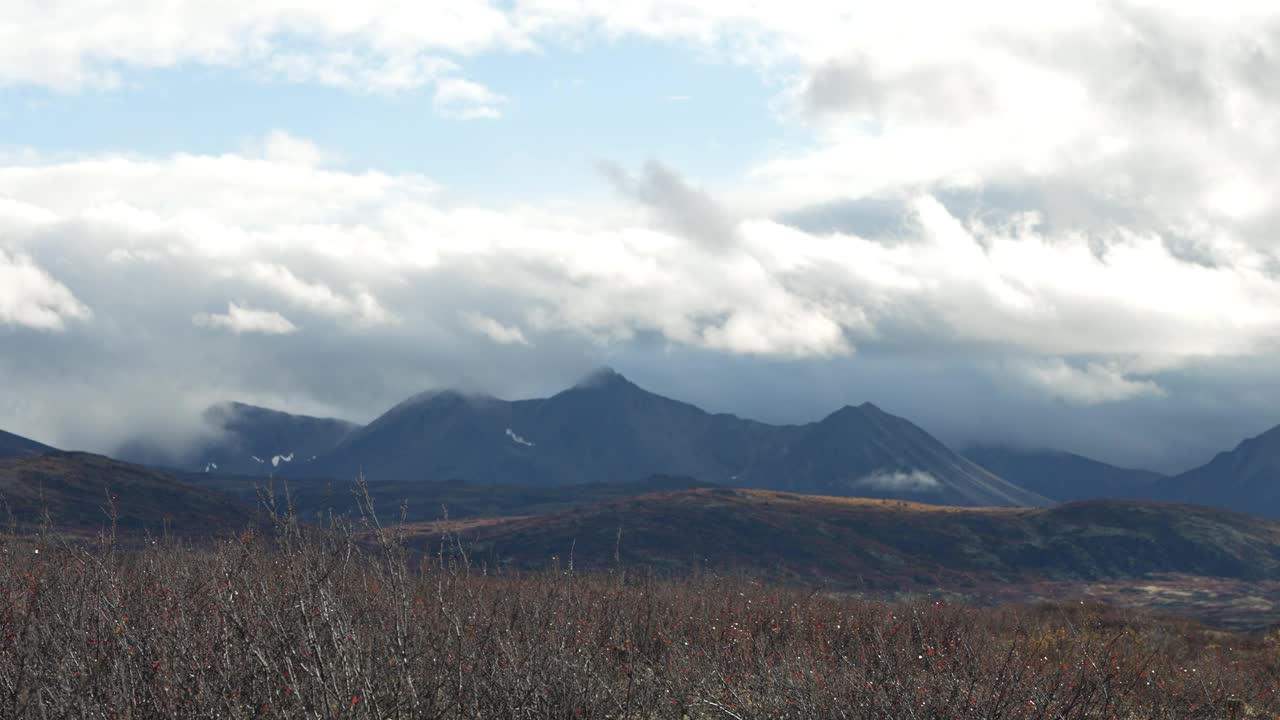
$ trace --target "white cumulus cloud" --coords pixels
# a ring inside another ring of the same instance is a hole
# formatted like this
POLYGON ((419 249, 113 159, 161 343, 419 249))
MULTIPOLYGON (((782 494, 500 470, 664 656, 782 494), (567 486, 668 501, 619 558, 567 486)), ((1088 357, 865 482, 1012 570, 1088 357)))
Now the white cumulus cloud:
POLYGON ((227 330, 235 334, 252 333, 271 335, 285 335, 297 332, 298 328, 286 318, 277 312, 244 307, 231 301, 225 314, 200 313, 192 316, 192 321, 195 326, 200 327, 227 330))
MULTIPOLYGON (((1249 244, 1206 238, 1197 252, 1213 260, 1188 257, 1156 229, 1114 227, 1103 233, 1053 225, 1036 212, 965 214, 923 191, 901 201, 897 233, 891 240, 851 232, 809 230, 733 207, 666 167, 650 165, 638 176, 613 173, 625 199, 645 212, 589 221, 546 211, 440 203, 434 183, 418 176, 339 170, 312 161, 323 152, 304 140, 274 136, 268 142, 284 149, 263 157, 186 155, 151 158, 98 157, 0 166, 0 193, 25 209, 19 218, 0 215, 0 228, 83 269, 109 258, 98 283, 109 284, 131 264, 163 273, 195 261, 226 294, 266 293, 301 313, 368 328, 394 328, 407 335, 431 324, 458 323, 457 308, 421 306, 413 295, 428 288, 456 288, 478 308, 518 308, 499 328, 463 315, 467 329, 518 346, 525 332, 565 332, 608 345, 650 335, 674 345, 740 354, 796 358, 846 355, 867 344, 976 345, 1024 357, 1059 358, 1092 356, 1173 368, 1198 358, 1258 356, 1280 338, 1280 285, 1268 251, 1249 244)), ((64 301, 62 317, 79 311, 64 301)), ((1115 390, 1097 397, 1126 397, 1115 390)))
POLYGON ((526 345, 530 344, 521 328, 504 324, 489 316, 478 313, 463 313, 462 318, 466 325, 473 331, 501 345, 526 345))
POLYGON ((444 78, 437 83, 433 99, 434 108, 442 115, 459 119, 495 119, 501 117, 501 106, 507 102, 507 98, 478 83, 458 77, 444 78))
POLYGON ((255 283, 294 304, 316 313, 341 318, 351 318, 363 324, 382 324, 396 322, 396 317, 382 306, 376 297, 358 283, 354 283, 350 293, 342 294, 322 283, 305 281, 297 276, 288 268, 281 265, 263 262, 252 262, 249 266, 247 276, 255 283))
POLYGON ((50 331, 62 331, 69 319, 88 319, 92 312, 64 285, 35 264, 30 257, 19 254, 10 254, 0 247, 0 323, 50 331))
POLYGON ((6 21, 0 29, 0 83, 40 84, 66 90, 119 87, 124 72, 189 64, 254 68, 292 80, 366 89, 415 87, 432 80, 443 62, 440 53, 469 54, 491 48, 521 49, 530 45, 523 32, 513 26, 513 18, 484 0, 455 0, 407 4, 381 0, 353 5, 344 2, 287 0, 232 0, 212 4, 189 0, 141 0, 87 4, 78 2, 19 3, 6 6, 6 21))

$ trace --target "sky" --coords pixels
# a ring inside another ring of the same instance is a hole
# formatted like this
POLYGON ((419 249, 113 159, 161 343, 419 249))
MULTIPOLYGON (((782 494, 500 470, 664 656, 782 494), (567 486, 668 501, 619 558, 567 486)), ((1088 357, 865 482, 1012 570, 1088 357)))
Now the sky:
POLYGON ((107 452, 140 433, 177 444, 197 430, 202 407, 227 399, 366 422, 409 394, 449 386, 515 398, 550 394, 606 364, 650 390, 770 422, 803 422, 869 399, 959 447, 977 443, 1065 449, 1128 465, 1179 472, 1280 422, 1280 203, 1273 188, 1280 163, 1280 13, 1271 2, 856 3, 694 0, 469 0, 353 3, 334 0, 0 0, 0 428, 61 446, 107 452))

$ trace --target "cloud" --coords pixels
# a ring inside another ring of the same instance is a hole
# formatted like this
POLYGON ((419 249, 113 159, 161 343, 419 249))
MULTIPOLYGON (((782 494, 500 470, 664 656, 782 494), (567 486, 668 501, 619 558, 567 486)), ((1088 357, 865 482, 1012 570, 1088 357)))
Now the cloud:
POLYGON ((270 161, 279 163, 296 165, 304 167, 313 168, 320 166, 323 158, 321 150, 316 144, 301 138, 297 138, 282 130, 273 130, 266 136, 263 149, 265 157, 270 161))
POLYGON ((298 278, 291 270, 281 265, 263 262, 254 262, 249 265, 247 275, 254 282, 292 303, 315 313, 340 318, 349 318, 366 325, 395 323, 397 318, 383 307, 375 296, 358 283, 353 284, 351 295, 339 294, 323 283, 311 283, 298 278))
POLYGON ((924 471, 913 471, 911 472, 879 472, 860 478, 852 483, 852 488, 859 489, 886 492, 909 493, 927 493, 941 488, 941 484, 934 476, 924 471))
POLYGON ((801 87, 807 110, 818 116, 845 115, 874 122, 910 123, 915 118, 944 113, 966 114, 990 110, 993 99, 984 77, 966 66, 945 64, 930 58, 904 67, 882 67, 872 58, 859 54, 853 57, 834 58, 817 66, 801 87), (910 87, 912 92, 900 92, 901 87, 910 87))
POLYGON ((807 148, 778 155, 754 169, 758 203, 789 211, 896 194, 969 192, 984 197, 987 213, 1040 210, 1048 223, 1093 231, 1123 225, 1140 232, 1229 236, 1266 247, 1279 208, 1263 191, 1265 173, 1280 157, 1271 137, 1279 117, 1273 81, 1280 64, 1280 42, 1268 29, 1278 20, 1274 8, 1245 2, 1226 14, 1191 3, 1164 3, 1156 9, 1115 2, 1031 11, 981 2, 959 13, 933 4, 928 11, 945 33, 907 26, 897 10, 861 15, 847 42, 804 53, 795 84, 780 104, 794 123, 814 129, 816 140, 807 148))
POLYGON ((336 49, 320 52, 305 52, 284 50, 274 54, 265 62, 262 71, 268 79, 277 79, 300 84, 316 84, 361 93, 392 95, 417 89, 435 83, 443 84, 458 79, 446 77, 459 71, 457 64, 441 57, 418 53, 384 55, 374 52, 357 52, 336 49))
MULTIPOLYGON (((201 65, 247 72, 268 82, 315 83, 361 92, 427 92, 458 117, 496 116, 510 104, 465 73, 478 53, 535 51, 597 38, 652 40, 693 57, 751 67, 773 89, 778 135, 744 153, 742 177, 695 183, 677 162, 604 166, 624 206, 577 213, 455 196, 427 176, 340 167, 324 149, 282 132, 238 154, 21 154, 0 158, 0 235, 14 263, 51 270, 95 320, 23 345, 21 359, 1 358, 12 377, 37 378, 49 358, 100 357, 106 349, 147 348, 172 369, 181 363, 156 349, 172 336, 212 354, 217 346, 191 327, 192 315, 236 297, 247 307, 285 306, 299 331, 202 369, 209 394, 245 388, 263 399, 363 411, 414 386, 463 383, 525 391, 611 353, 706 364, 701 381, 725 377, 723 391, 745 406, 770 377, 786 376, 784 398, 801 393, 811 373, 829 372, 806 409, 833 397, 889 392, 907 415, 962 437, 968 427, 1001 427, 1009 435, 1065 417, 1051 435, 1112 452, 1159 442, 1179 453, 1199 442, 1196 426, 1234 433, 1274 415, 1275 387, 1256 398, 1243 386, 1260 383, 1280 340, 1279 202, 1266 191, 1280 159, 1280 45, 1273 3, 1241 3, 1228 11, 1198 3, 903 3, 858 9, 781 2, 715 3, 674 0, 560 3, 553 0, 409 6, 234 1, 213 6, 178 3, 169 14, 142 3, 15 11, 0 52, 0 83, 75 89, 145 84, 145 69, 201 65), (378 369, 345 387, 334 375, 363 361, 378 369), (953 407, 984 408, 992 396, 1002 404, 977 423, 953 407), (1176 431, 1136 430, 1154 418, 1175 418, 1176 431), (138 287, 163 300, 142 304, 138 287), (1228 411, 1249 418, 1225 427, 1228 411)), ((136 389, 126 375, 61 366, 105 385, 136 389)), ((119 365, 143 367, 144 355, 119 356, 119 365)), ((755 407, 781 412, 783 400, 755 407)))
MULTIPOLYGON (((87 230, 118 232, 122 241, 145 237, 148 244, 166 246, 158 237, 167 234, 184 238, 178 251, 195 251, 211 256, 236 254, 263 241, 262 228, 315 231, 314 240, 323 248, 325 223, 342 220, 352 223, 373 210, 396 204, 419 204, 435 195, 438 185, 420 175, 341 171, 324 166, 311 167, 290 158, 242 153, 221 155, 177 153, 159 159, 104 153, 58 158, 27 156, 0 164, 0 196, 28 207, 27 214, 38 210, 44 219, 37 225, 20 221, 11 225, 14 233, 48 232, 51 227, 69 219, 84 223, 87 230), (234 227, 234 233, 217 232, 234 227)), ((292 238, 290 243, 302 243, 304 238, 292 238)))
MULTIPOLYGON (((38 160, 0 167, 0 193, 43 218, 36 226, 17 218, 4 229, 82 269, 106 258, 121 272, 130 263, 160 274, 196 262, 213 296, 280 300, 310 317, 410 334, 428 324, 477 323, 450 305, 434 310, 412 300, 423 288, 457 288, 458 298, 492 319, 486 308, 519 308, 505 327, 575 335, 606 346, 650 336, 668 344, 749 355, 818 358, 851 354, 856 346, 879 344, 933 348, 959 344, 988 347, 991 353, 1043 359, 1051 369, 1058 358, 1091 356, 1175 367, 1199 358, 1258 356, 1280 335, 1280 280, 1269 268, 1267 252, 1249 245, 1206 239, 1198 250, 1210 263, 1178 253, 1160 233, 1116 227, 1102 235, 1048 225, 1037 212, 961 213, 927 192, 899 200, 892 240, 821 229, 806 231, 764 216, 734 217, 723 204, 664 165, 649 163, 635 176, 616 166, 606 173, 648 220, 625 216, 591 222, 543 211, 442 204, 434 183, 418 176, 345 171, 323 165, 324 152, 302 139, 273 133, 264 156, 91 157, 51 163, 38 160)), ((1113 390, 1096 397, 1132 397, 1113 390)))
POLYGON ((1050 396, 1072 403, 1093 404, 1126 400, 1144 396, 1164 396, 1167 392, 1153 381, 1127 377, 1123 370, 1114 363, 1090 362, 1079 368, 1059 358, 1045 360, 1018 365, 1014 370, 1015 374, 1050 396))
POLYGON ((483 0, 462 0, 409 6, 380 0, 355 9, 345 3, 321 2, 231 0, 213 6, 189 0, 174 3, 144 0, 131 3, 50 6, 20 5, 9 9, 6 26, 12 29, 0 44, 0 84, 37 84, 69 91, 87 87, 112 89, 123 84, 122 74, 132 71, 192 64, 237 68, 254 68, 293 80, 364 89, 397 89, 418 87, 434 79, 444 63, 442 53, 469 54, 488 49, 522 49, 531 46, 524 33, 513 25, 513 18, 483 0), (55 35, 61 39, 56 44, 37 40, 55 35))
POLYGON ((0 247, 0 324, 19 326, 41 330, 62 331, 68 319, 88 319, 92 314, 88 307, 81 303, 69 289, 34 263, 30 257, 20 254, 12 255, 0 247))
POLYGON ((466 120, 473 119, 496 119, 501 117, 501 106, 508 102, 507 98, 478 83, 460 78, 454 77, 441 80, 436 86, 432 105, 438 113, 447 117, 466 120))
POLYGON ((1113 229, 1100 251, 1087 234, 1071 231, 1046 232, 1034 215, 1007 216, 998 225, 978 218, 962 221, 931 196, 919 196, 908 204, 910 225, 899 242, 887 243, 839 233, 811 234, 769 222, 752 222, 743 227, 744 240, 763 264, 811 298, 839 299, 838 307, 864 312, 869 326, 864 335, 882 339, 891 335, 923 341, 984 344, 1044 356, 1099 354, 1140 357, 1150 361, 1174 362, 1193 358, 1257 354, 1280 334, 1280 318, 1266 309, 1280 299, 1280 279, 1268 271, 1258 253, 1242 247, 1213 267, 1178 257, 1156 236, 1113 229))
POLYGON ((276 312, 243 307, 234 302, 230 302, 226 314, 218 314, 200 313, 192 316, 192 323, 198 327, 229 330, 235 334, 250 333, 273 335, 287 335, 298 331, 297 327, 285 317, 276 312))
POLYGON ((462 318, 468 327, 473 331, 501 345, 531 345, 519 327, 505 325, 490 317, 479 313, 463 313, 462 318))
POLYGON ((148 70, 203 66, 243 72, 261 81, 325 86, 362 94, 396 95, 434 87, 437 107, 444 116, 466 118, 497 117, 506 99, 465 77, 456 59, 487 50, 522 51, 534 48, 534 42, 511 15, 493 7, 487 0, 461 0, 445 3, 430 2, 410 7, 382 0, 356 8, 336 2, 319 2, 230 0, 213 6, 189 0, 174 3, 143 0, 137 3, 25 5, 6 9, 6 33, 0 35, 0 86, 42 86, 62 92, 113 91, 144 84, 143 75, 148 70), (57 36, 56 44, 37 40, 57 36))
POLYGON ((620 193, 649 209, 659 225, 685 239, 699 241, 710 249, 723 248, 733 243, 736 237, 736 224, 725 209, 703 190, 694 187, 672 169, 656 161, 650 161, 644 165, 639 177, 633 177, 619 166, 609 163, 600 164, 601 171, 620 193))

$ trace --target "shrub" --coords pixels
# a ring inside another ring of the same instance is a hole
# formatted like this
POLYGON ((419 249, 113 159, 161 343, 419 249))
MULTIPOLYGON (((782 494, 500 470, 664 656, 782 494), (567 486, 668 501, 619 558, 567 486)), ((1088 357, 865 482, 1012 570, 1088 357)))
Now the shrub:
POLYGON ((584 575, 556 568, 533 574, 492 576, 469 564, 462 547, 445 536, 429 553, 411 553, 395 531, 335 520, 323 528, 303 527, 285 513, 266 533, 255 530, 206 546, 156 539, 126 550, 105 534, 95 542, 70 542, 48 532, 5 539, 0 557, 0 717, 185 717, 556 718, 877 718, 1245 718, 1277 715, 1280 657, 1262 638, 1223 633, 1103 607, 1058 605, 980 610, 927 601, 894 606, 710 575, 673 581, 624 572, 584 575))

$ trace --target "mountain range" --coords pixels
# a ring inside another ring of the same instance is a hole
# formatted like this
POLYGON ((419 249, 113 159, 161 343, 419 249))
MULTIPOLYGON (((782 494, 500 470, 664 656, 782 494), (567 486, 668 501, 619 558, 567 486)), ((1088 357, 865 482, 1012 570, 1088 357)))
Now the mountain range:
POLYGON ((921 428, 870 403, 845 406, 816 422, 778 426, 726 414, 717 414, 647 391, 607 367, 549 398, 508 401, 486 395, 449 390, 426 392, 406 399, 363 427, 337 419, 302 416, 236 403, 214 406, 204 414, 212 439, 174 459, 135 440, 116 453, 129 461, 228 476, 351 479, 361 473, 373 480, 405 484, 459 480, 480 485, 523 485, 547 487, 593 483, 632 483, 654 475, 684 476, 715 485, 828 495, 904 499, 927 503, 969 506, 1040 505, 1097 498, 1143 498, 1210 505, 1280 518, 1280 427, 1251 439, 1201 467, 1171 478, 1148 470, 1122 468, 1063 451, 978 447, 956 453, 921 428))
POLYGON ((846 406, 813 423, 777 426, 718 413, 647 392, 617 373, 602 371, 549 398, 513 401, 449 390, 408 398, 366 426, 227 402, 203 414, 211 431, 183 454, 170 454, 140 439, 125 450, 164 459, 162 469, 84 453, 66 452, 14 435, 0 433, 0 509, 27 527, 47 516, 62 531, 85 536, 106 526, 114 502, 121 530, 209 537, 262 522, 253 507, 268 476, 286 479, 293 505, 303 520, 362 512, 350 481, 364 471, 379 515, 394 523, 404 505, 407 536, 423 548, 447 536, 488 567, 534 568, 556 556, 586 569, 624 564, 667 573, 703 568, 779 578, 815 586, 895 592, 940 589, 974 598, 1037 598, 1049 585, 1088 596, 1100 581, 1123 600, 1198 607, 1209 616, 1269 623, 1280 617, 1280 603, 1259 605, 1257 583, 1280 585, 1280 526, 1259 516, 1280 517, 1280 428, 1250 439, 1199 468, 1173 477, 1114 466, 1061 451, 980 447, 958 454, 914 424, 869 403, 846 406), (1173 595, 1149 592, 1163 582, 1173 595))
MULTIPOLYGON (((695 406, 646 391, 612 370, 604 369, 550 398, 513 401, 451 391, 425 393, 404 401, 364 427, 348 432, 327 452, 276 469, 281 476, 351 478, 360 473, 377 481, 460 481, 545 486, 598 482, 626 483, 661 474, 685 476, 716 484, 832 495, 902 498, 941 504, 977 506, 1043 505, 1052 501, 1006 481, 956 453, 918 427, 871 404, 845 407, 817 422, 801 425, 772 425, 725 414, 711 414, 695 406)), ((308 440, 330 440, 333 434, 308 440)))

